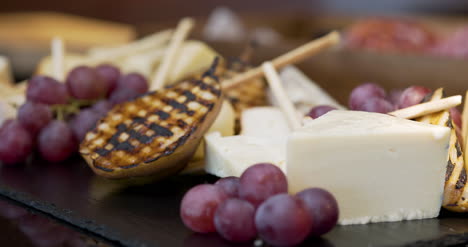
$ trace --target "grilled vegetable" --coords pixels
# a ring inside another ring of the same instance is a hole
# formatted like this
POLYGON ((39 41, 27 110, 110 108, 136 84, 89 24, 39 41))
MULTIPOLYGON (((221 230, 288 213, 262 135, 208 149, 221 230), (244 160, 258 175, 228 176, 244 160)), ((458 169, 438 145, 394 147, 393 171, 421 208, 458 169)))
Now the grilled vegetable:
MULTIPOLYGON (((451 128, 451 134, 449 148, 449 152, 445 182, 443 207, 451 211, 460 212, 468 212, 468 197, 467 174, 467 167, 464 160, 463 152, 461 146, 462 140, 458 140, 455 126, 450 115, 449 109, 448 110, 435 113, 416 119, 418 121, 437 125, 446 126, 451 128)), ((440 88, 431 95, 427 96, 424 100, 424 102, 441 99, 444 93, 442 88, 440 88)))
MULTIPOLYGON (((236 124, 235 129, 238 134, 240 131, 240 118, 242 111, 248 108, 259 106, 264 106, 268 105, 267 101, 266 88, 266 84, 263 79, 259 78, 239 85, 231 89, 226 92, 226 98, 230 101, 234 108, 236 116, 236 124)), ((223 78, 226 79, 230 78, 239 73, 247 71, 250 67, 245 63, 239 60, 233 60, 228 66, 227 71, 223 74, 223 78)))
POLYGON ((159 91, 152 92, 125 103, 116 106, 86 136, 80 147, 81 154, 96 174, 109 178, 124 178, 154 175, 160 177, 175 174, 184 168, 194 153, 203 135, 213 123, 220 109, 222 101, 222 92, 218 77, 223 70, 222 66, 217 66, 218 60, 217 58, 211 68, 197 80, 189 80, 178 83, 159 91))

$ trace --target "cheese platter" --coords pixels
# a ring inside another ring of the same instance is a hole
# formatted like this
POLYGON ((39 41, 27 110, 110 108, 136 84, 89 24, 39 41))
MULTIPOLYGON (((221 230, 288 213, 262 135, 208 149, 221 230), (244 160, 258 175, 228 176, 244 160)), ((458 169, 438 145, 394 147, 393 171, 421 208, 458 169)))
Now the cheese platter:
POLYGON ((468 109, 459 110, 466 88, 456 81, 465 78, 462 71, 442 83, 433 78, 440 66, 448 66, 444 60, 398 56, 398 63, 381 60, 393 66, 378 65, 379 70, 403 71, 417 59, 416 69, 408 79, 392 85, 394 77, 374 72, 367 78, 359 72, 367 63, 365 56, 355 56, 339 46, 343 34, 335 31, 296 47, 252 48, 213 42, 208 44, 187 39, 194 20, 186 17, 176 27, 118 47, 95 48, 76 56, 68 56, 65 42, 58 37, 51 41, 51 56, 42 60, 35 74, 28 81, 15 85, 3 83, 10 93, 3 100, 12 113, 3 119, 0 131, 0 195, 118 245, 131 246, 217 246, 240 242, 248 246, 287 246, 298 245, 339 246, 360 245, 387 246, 462 245, 468 243, 468 190, 464 157, 468 109), (161 42, 144 42, 154 38, 161 42), (152 64, 144 69, 140 64, 152 64), (339 73, 347 65, 346 73, 339 73), (145 62, 135 65, 141 58, 145 62))

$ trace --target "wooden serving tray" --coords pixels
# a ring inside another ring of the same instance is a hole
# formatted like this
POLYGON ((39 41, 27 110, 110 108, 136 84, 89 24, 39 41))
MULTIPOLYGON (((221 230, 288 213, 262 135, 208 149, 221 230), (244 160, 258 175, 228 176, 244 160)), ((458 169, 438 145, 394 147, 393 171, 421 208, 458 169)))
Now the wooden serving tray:
MULTIPOLYGON (((116 184, 95 176, 80 157, 75 157, 60 164, 52 164, 36 159, 23 166, 12 167, 0 166, 0 195, 16 201, 27 207, 45 214, 118 246, 232 246, 215 235, 204 235, 196 234, 185 228, 179 217, 179 206, 182 196, 188 189, 197 184, 216 181, 215 177, 208 175, 178 175, 150 185, 126 188, 122 185, 116 184)), ((372 54, 337 51, 332 51, 317 56, 298 66, 344 104, 352 87, 364 81, 373 81, 381 84, 387 88, 403 87, 418 84, 435 88, 444 85, 450 94, 463 93, 467 88, 468 66, 457 61, 400 56, 380 58, 372 54)), ((308 240, 303 246, 463 246, 468 244, 468 214, 454 214, 443 211, 439 218, 433 219, 349 226, 339 226, 322 238, 308 240)), ((285 46, 273 48, 262 47, 256 50, 255 61, 259 62, 275 57, 291 47, 285 46)), ((234 56, 240 53, 242 46, 223 43, 212 43, 213 47, 226 56, 234 56)))

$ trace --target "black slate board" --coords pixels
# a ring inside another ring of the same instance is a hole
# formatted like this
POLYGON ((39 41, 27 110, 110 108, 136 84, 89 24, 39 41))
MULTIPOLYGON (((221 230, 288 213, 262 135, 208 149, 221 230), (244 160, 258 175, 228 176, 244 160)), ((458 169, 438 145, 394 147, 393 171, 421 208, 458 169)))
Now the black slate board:
MULTIPOLYGON (((207 175, 182 175, 144 186, 124 188, 120 185, 112 184, 94 176, 82 160, 78 156, 62 164, 49 164, 39 161, 34 161, 24 166, 14 167, 0 166, 0 194, 63 221, 108 240, 115 245, 134 246, 183 246, 187 247, 210 246, 231 246, 216 235, 202 235, 193 233, 184 227, 178 214, 181 197, 192 186, 200 183, 213 182, 217 178, 207 175)), ((381 223, 351 226, 339 226, 321 239, 311 239, 303 245, 310 246, 426 246, 468 246, 468 219, 466 215, 456 215, 445 212, 438 219, 418 220, 393 223, 381 223)))

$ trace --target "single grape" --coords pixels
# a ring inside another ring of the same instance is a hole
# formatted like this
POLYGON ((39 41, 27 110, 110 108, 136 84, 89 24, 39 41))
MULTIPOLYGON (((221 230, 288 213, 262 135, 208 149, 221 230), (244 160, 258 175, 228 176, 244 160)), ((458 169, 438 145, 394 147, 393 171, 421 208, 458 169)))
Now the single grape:
POLYGON ((38 144, 39 150, 43 158, 51 162, 59 162, 64 160, 71 156, 75 152, 77 151, 77 142, 74 136, 72 131, 64 121, 54 120, 48 124, 45 128, 43 128, 39 134, 38 140, 38 144))
POLYGON ((65 85, 48 76, 34 76, 29 80, 26 95, 27 100, 29 101, 51 105, 56 104, 65 104, 69 101, 70 96, 65 85))
POLYGON ((78 99, 85 99, 89 100, 98 99, 106 96, 109 90, 109 86, 98 74, 95 69, 87 66, 78 66, 71 71, 68 75, 66 80, 66 84, 69 92, 72 96, 78 99))
POLYGON ((28 101, 20 107, 18 111, 18 119, 23 126, 29 131, 32 136, 36 136, 38 132, 48 124, 52 120, 53 116, 52 112, 48 106, 44 104, 31 102, 32 101, 28 101))
POLYGON ((24 162, 28 157, 31 153, 33 148, 33 139, 29 132, 24 128, 18 120, 6 120, 0 129, 0 160, 5 164, 9 165, 24 162))
POLYGON ((398 106, 400 99, 401 95, 403 92, 403 90, 401 89, 394 89, 390 91, 388 95, 387 100, 395 106, 395 108, 398 108, 398 106))
POLYGON ((190 229, 196 232, 203 233, 215 232, 216 230, 214 224, 214 216, 219 204, 225 201, 228 197, 219 187, 208 184, 201 184, 203 185, 198 185, 189 190, 184 196, 181 203, 180 211, 180 215, 184 224, 190 229))
POLYGON ((352 110, 359 110, 360 106, 365 103, 365 102, 371 98, 383 98, 387 95, 384 89, 378 85, 374 83, 365 83, 353 89, 350 95, 349 100, 349 108, 352 110))
POLYGON ((240 178, 239 189, 239 194, 240 198, 246 200, 250 202, 256 207, 269 197, 281 193, 286 193, 288 189, 287 179, 283 172, 276 166, 272 164, 266 163, 260 163, 254 165, 250 167, 244 171, 240 178))
POLYGON ((92 110, 96 112, 99 116, 99 117, 103 117, 112 109, 112 105, 109 101, 103 100, 100 101, 96 103, 92 106, 92 110))
POLYGON ((227 177, 219 179, 214 185, 219 187, 220 188, 230 197, 234 197, 234 198, 239 196, 239 186, 240 180, 238 177, 230 176, 231 177, 227 177))
POLYGON ((462 124, 462 120, 460 111, 455 107, 451 108, 449 110, 451 117, 455 125, 459 128, 461 128, 462 124))
POLYGON ((307 115, 308 116, 314 119, 315 119, 323 115, 332 110, 336 110, 336 108, 331 106, 325 105, 320 105, 313 107, 307 115))
POLYGON ((425 87, 419 86, 412 86, 404 90, 400 97, 400 100, 398 105, 400 109, 415 105, 421 103, 424 98, 427 94, 431 93, 431 90, 425 87))
POLYGON ((314 236, 319 236, 324 234, 330 231, 337 223, 339 214, 339 210, 337 202, 333 195, 327 191, 323 189, 317 188, 311 188, 301 191, 295 196, 300 199, 303 203, 308 213, 311 218, 312 225, 310 234, 314 236))
POLYGON ((132 89, 139 93, 140 94, 146 93, 148 90, 148 82, 145 77, 138 73, 131 73, 124 75, 119 78, 117 86, 119 88, 125 88, 132 89))
POLYGON ((382 98, 369 98, 365 103, 360 106, 357 110, 369 112, 386 113, 390 112, 394 110, 394 105, 387 101, 386 99, 382 98))
POLYGON ((107 95, 109 96, 116 87, 117 85, 118 80, 121 74, 119 68, 109 64, 101 64, 95 68, 96 72, 107 85, 108 90, 107 95))
POLYGON ((110 103, 113 105, 119 104, 124 102, 129 101, 139 96, 141 94, 136 91, 135 90, 121 87, 120 87, 115 90, 114 90, 109 99, 110 103))
POLYGON ((76 115, 73 118, 70 122, 69 125, 76 139, 80 142, 85 138, 87 132, 94 128, 94 127, 99 119, 100 119, 100 115, 96 112, 91 109, 86 109, 81 111, 76 115))
POLYGON ((263 203, 259 207, 256 212, 255 219, 255 224, 260 237, 270 244, 276 246, 290 246, 298 244, 307 238, 310 231, 312 222, 310 217, 302 202, 293 196, 286 194, 279 194, 269 198, 263 203))
POLYGON ((247 201, 234 198, 230 198, 225 201, 219 205, 215 213, 214 220, 215 227, 218 233, 224 238, 229 241, 236 242, 247 242, 252 240, 256 237, 257 233, 254 220, 255 214, 255 207, 247 201))

